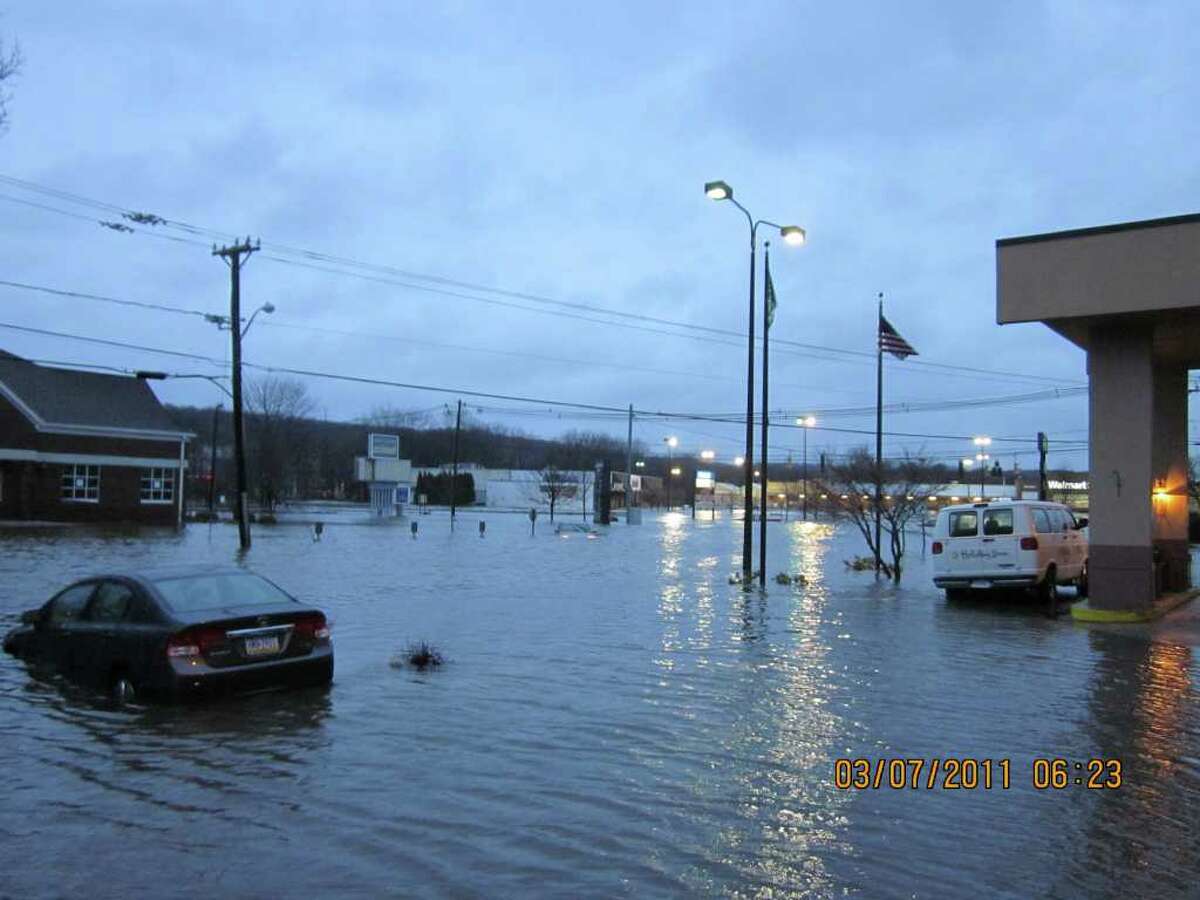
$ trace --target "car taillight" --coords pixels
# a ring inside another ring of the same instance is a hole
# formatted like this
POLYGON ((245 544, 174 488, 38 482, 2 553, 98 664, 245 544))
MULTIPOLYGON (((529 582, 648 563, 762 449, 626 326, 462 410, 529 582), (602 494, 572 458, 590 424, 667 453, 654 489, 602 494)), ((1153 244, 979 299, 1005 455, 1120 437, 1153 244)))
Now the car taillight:
POLYGON ((1037 550, 1039 546, 1037 538, 1030 536, 1020 538, 1020 550, 1037 550))
POLYGON ((943 551, 943 544, 939 541, 934 541, 931 547, 932 553, 935 555, 941 554, 943 551))
POLYGON ((217 627, 198 627, 187 629, 173 636, 168 640, 166 652, 168 657, 181 658, 190 658, 201 656, 213 647, 226 642, 227 638, 225 631, 217 627))
POLYGON ((317 643, 327 642, 330 638, 330 626, 323 614, 318 613, 301 618, 296 621, 294 627, 295 634, 317 643))

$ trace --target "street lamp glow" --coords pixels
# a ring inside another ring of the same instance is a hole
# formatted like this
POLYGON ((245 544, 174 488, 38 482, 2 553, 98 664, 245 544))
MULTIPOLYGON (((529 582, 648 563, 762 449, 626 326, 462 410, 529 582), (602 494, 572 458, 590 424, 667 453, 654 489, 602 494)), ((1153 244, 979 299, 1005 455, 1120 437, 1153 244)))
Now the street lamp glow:
POLYGON ((634 463, 636 468, 645 468, 645 460, 639 460, 634 463))
POLYGON ((740 467, 744 465, 745 460, 743 456, 737 456, 734 460, 734 465, 740 467))
POLYGON ((809 415, 809 416, 795 419, 795 424, 807 428, 815 427, 816 421, 814 416, 809 415))
POLYGON ((973 441, 975 445, 981 447, 990 446, 992 442, 991 438, 987 436, 976 436, 973 441))
POLYGON ((678 438, 675 436, 671 436, 664 439, 669 447, 674 448, 678 446, 678 438))
POLYGON ((707 197, 713 200, 722 200, 731 199, 733 195, 733 190, 726 182, 719 180, 705 183, 704 189, 707 197))
POLYGON ((679 476, 681 473, 681 468, 677 466, 671 468, 670 473, 673 476, 679 476))
POLYGON ((712 461, 715 457, 715 451, 711 450, 703 450, 700 454, 701 459, 707 461, 712 461))
POLYGON ((975 459, 980 462, 990 459, 990 455, 985 453, 976 453, 975 459))
POLYGON ((792 246, 802 246, 806 241, 806 233, 804 229, 798 226, 791 225, 783 226, 780 230, 781 236, 786 243, 792 246))
POLYGON ((970 467, 974 465, 975 461, 973 458, 962 458, 962 464, 966 467, 970 467))

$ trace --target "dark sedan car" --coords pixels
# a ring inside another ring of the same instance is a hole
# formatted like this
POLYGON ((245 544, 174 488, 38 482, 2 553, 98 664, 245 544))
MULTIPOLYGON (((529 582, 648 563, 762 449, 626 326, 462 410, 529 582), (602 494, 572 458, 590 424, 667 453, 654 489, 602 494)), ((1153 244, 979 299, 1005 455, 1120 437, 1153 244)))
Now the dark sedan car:
POLYGON ((333 651, 327 619, 319 609, 305 606, 267 579, 242 569, 204 569, 192 567, 95 576, 66 587, 39 609, 24 613, 21 625, 5 637, 3 650, 34 663, 49 666, 68 678, 109 691, 120 703, 141 696, 174 699, 279 687, 329 684, 333 675, 333 651))

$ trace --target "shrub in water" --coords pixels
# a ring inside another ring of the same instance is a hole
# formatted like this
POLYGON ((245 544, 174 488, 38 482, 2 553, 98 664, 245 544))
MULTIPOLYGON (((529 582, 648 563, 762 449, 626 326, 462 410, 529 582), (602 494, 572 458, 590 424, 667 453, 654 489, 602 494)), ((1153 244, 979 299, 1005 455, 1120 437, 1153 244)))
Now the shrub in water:
POLYGON ((397 658, 393 659, 393 666, 409 665, 419 670, 439 667, 444 664, 445 658, 439 649, 424 641, 411 643, 397 658))

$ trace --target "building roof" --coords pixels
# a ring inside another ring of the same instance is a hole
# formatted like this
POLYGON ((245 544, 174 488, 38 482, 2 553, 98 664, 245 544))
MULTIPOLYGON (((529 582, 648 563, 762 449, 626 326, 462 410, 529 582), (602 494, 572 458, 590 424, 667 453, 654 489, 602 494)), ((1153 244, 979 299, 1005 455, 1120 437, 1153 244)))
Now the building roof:
POLYGON ((40 431, 178 439, 191 435, 175 423, 145 381, 133 377, 42 366, 0 350, 0 395, 12 402, 40 431))

